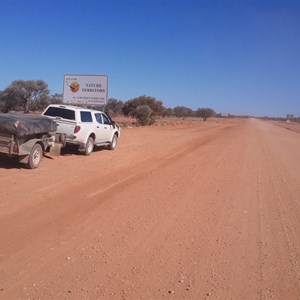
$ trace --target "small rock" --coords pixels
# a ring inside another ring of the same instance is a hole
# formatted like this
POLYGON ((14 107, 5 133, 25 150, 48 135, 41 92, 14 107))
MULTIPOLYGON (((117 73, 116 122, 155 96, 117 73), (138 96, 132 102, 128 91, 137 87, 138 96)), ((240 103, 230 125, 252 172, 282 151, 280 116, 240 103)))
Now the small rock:
POLYGON ((171 294, 175 294, 175 291, 173 290, 169 290, 168 293, 171 294))

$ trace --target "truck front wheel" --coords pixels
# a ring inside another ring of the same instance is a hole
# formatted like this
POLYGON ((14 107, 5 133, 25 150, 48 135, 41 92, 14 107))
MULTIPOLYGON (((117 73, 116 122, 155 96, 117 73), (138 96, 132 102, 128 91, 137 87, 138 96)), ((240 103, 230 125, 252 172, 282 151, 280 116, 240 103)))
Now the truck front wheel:
POLYGON ((111 142, 110 143, 108 147, 109 150, 114 150, 116 148, 117 144, 118 137, 117 134, 114 134, 114 135, 111 142))
POLYGON ((28 165, 27 163, 28 168, 32 169, 36 169, 40 165, 43 155, 43 150, 40 144, 35 144, 31 150, 31 152, 29 156, 28 165))

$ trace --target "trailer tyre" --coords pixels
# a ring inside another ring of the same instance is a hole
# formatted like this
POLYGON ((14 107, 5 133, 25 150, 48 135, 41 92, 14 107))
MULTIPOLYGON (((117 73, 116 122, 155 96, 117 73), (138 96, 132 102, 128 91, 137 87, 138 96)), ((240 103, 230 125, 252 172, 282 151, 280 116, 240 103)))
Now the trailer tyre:
POLYGON ((42 160, 43 154, 43 150, 40 144, 35 144, 33 147, 29 156, 28 165, 27 163, 28 168, 33 169, 37 169, 40 164, 42 160))

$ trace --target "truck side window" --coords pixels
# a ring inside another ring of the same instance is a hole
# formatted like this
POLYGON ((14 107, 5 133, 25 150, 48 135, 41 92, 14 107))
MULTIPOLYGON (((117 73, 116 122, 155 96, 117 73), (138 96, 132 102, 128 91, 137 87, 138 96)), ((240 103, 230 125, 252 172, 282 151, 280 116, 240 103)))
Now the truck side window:
POLYGON ((111 124, 110 120, 103 114, 102 115, 104 122, 104 124, 109 125, 111 124))
POLYGON ((84 122, 92 122, 92 117, 91 112, 85 111, 81 111, 80 113, 81 117, 81 121, 84 122))
POLYGON ((102 120, 101 115, 100 113, 95 113, 95 117, 97 122, 101 124, 103 124, 102 120))

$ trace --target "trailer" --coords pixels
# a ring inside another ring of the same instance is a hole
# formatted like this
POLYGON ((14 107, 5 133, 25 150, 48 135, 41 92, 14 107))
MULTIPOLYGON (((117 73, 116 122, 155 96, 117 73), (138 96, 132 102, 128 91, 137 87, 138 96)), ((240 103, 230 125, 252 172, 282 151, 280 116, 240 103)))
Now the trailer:
POLYGON ((13 113, 1 114, 0 115, 0 156, 7 158, 16 158, 20 163, 25 163, 28 168, 33 169, 37 168, 40 164, 45 153, 49 152, 54 147, 56 142, 64 140, 62 136, 57 136, 55 133, 57 126, 56 122, 46 117, 38 115, 13 113))

